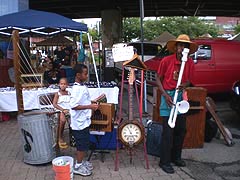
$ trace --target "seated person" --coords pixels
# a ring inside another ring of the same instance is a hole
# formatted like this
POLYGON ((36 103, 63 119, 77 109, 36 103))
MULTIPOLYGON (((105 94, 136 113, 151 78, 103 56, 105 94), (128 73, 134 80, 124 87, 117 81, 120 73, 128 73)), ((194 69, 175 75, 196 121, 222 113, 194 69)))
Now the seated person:
POLYGON ((67 79, 65 78, 61 78, 59 82, 59 86, 60 88, 58 92, 56 92, 53 101, 53 106, 57 109, 61 111, 60 114, 60 119, 58 133, 59 131, 59 136, 58 143, 60 148, 67 148, 68 146, 66 142, 64 141, 63 134, 65 124, 68 118, 69 120, 70 116, 69 112, 70 106, 69 107, 70 96, 70 92, 66 89, 68 85, 67 79))
POLYGON ((67 54, 63 60, 62 59, 61 66, 62 64, 61 68, 71 68, 71 63, 70 59, 71 61, 70 56, 67 56, 67 54))
POLYGON ((51 62, 50 62, 48 68, 49 69, 44 72, 44 81, 45 81, 47 85, 52 84, 58 84, 60 79, 61 78, 60 73, 57 69, 58 68, 53 67, 53 63, 51 62))

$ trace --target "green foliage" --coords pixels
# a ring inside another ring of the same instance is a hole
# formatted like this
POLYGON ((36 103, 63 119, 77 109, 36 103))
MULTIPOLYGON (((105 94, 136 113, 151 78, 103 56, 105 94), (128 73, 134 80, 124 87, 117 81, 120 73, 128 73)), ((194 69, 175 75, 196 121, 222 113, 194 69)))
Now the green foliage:
MULTIPOLYGON (((89 29, 88 31, 91 37, 92 37, 92 41, 95 41, 99 39, 97 29, 93 28, 94 29, 89 29)), ((88 38, 86 33, 84 33, 82 37, 83 44, 88 44, 88 38)))
MULTIPOLYGON (((216 38, 219 30, 218 27, 212 24, 207 24, 205 21, 201 20, 197 17, 158 17, 153 20, 144 20, 143 23, 143 28, 144 40, 150 41, 156 38, 160 35, 165 31, 169 32, 175 36, 177 36, 184 33, 189 35, 191 39, 192 38, 195 38, 207 33, 216 38)), ((135 18, 124 18, 123 21, 123 30, 122 32, 123 42, 129 42, 133 39, 141 39, 140 18, 133 17, 135 18)), ((101 31, 98 35, 97 26, 96 24, 96 26, 90 29, 89 27, 89 33, 92 38, 92 41, 95 41, 101 39, 101 31)), ((87 34, 83 34, 83 43, 88 43, 87 34)), ((238 25, 238 30, 236 31, 240 32, 240 28, 238 25)))
MULTIPOLYGON (((100 39, 100 35, 99 37, 98 34, 97 27, 96 26, 90 29, 90 27, 88 30, 89 34, 92 38, 92 41, 96 41, 100 39)), ((84 44, 88 44, 89 42, 88 43, 88 38, 86 33, 83 33, 82 36, 82 43, 84 44)), ((80 41, 80 35, 77 35, 76 40, 79 41, 80 41)))
POLYGON ((235 34, 236 34, 240 33, 240 25, 239 24, 234 28, 235 34))
MULTIPOLYGON (((175 36, 177 36, 184 33, 189 35, 191 38, 195 38, 207 33, 209 33, 211 36, 216 37, 218 32, 218 28, 214 25, 205 23, 205 22, 196 17, 160 17, 162 18, 157 18, 154 20, 144 20, 143 25, 144 39, 147 40, 151 40, 156 38, 162 33, 165 31, 169 32, 175 36)), ((123 20, 123 38, 125 42, 129 42, 133 39, 140 39, 141 32, 140 29, 140 18, 127 18, 123 20)))
POLYGON ((139 38, 141 34, 140 23, 140 19, 138 18, 125 18, 123 21, 123 40, 124 42, 128 42, 135 38, 139 38))

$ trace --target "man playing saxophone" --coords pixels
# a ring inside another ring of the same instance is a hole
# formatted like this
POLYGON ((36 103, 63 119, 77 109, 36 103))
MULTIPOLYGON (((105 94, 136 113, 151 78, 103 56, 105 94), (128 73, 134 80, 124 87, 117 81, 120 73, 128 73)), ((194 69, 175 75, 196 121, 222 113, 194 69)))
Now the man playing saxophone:
POLYGON ((186 132, 186 117, 182 114, 177 115, 176 122, 175 126, 170 127, 168 123, 171 110, 176 104, 182 100, 183 90, 191 85, 191 79, 193 74, 194 68, 194 64, 191 58, 187 57, 187 59, 183 62, 183 51, 186 47, 190 54, 194 53, 198 48, 197 44, 191 42, 189 36, 185 34, 180 34, 177 39, 168 41, 167 44, 167 49, 174 54, 163 58, 160 63, 158 68, 156 81, 161 93, 160 115, 163 119, 163 132, 162 134, 160 160, 159 166, 167 173, 174 173, 174 170, 170 163, 172 162, 177 166, 182 167, 186 166, 185 162, 182 160, 181 156, 183 143, 186 132), (176 98, 173 98, 176 92, 176 98), (175 103, 173 99, 177 99, 175 103), (178 80, 181 80, 180 84, 178 80))

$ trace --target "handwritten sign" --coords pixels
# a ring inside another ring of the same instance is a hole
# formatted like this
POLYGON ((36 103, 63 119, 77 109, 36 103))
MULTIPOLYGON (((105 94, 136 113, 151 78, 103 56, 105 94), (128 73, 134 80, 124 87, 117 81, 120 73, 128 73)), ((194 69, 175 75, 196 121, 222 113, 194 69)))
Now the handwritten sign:
POLYGON ((129 60, 133 57, 134 53, 133 46, 128 46, 125 44, 116 44, 118 45, 114 45, 112 49, 112 53, 114 61, 115 62, 119 62, 129 60))

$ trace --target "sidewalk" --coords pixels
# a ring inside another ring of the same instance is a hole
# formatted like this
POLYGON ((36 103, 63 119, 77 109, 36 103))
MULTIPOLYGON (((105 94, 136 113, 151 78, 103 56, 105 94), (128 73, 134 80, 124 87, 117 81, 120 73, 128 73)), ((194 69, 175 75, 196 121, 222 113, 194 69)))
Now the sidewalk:
MULTIPOLYGON (((129 157, 124 150, 120 150, 119 154, 120 164, 118 172, 114 170, 115 164, 115 151, 111 149, 110 154, 105 154, 104 163, 100 159, 100 154, 96 154, 92 156, 92 162, 94 166, 93 175, 84 178, 75 174, 74 178, 75 180, 80 179, 100 179, 104 180, 109 179, 120 179, 127 179, 132 180, 139 179, 147 179, 145 180, 154 179, 192 179, 187 168, 176 168, 176 173, 172 175, 169 175, 163 172, 158 166, 159 159, 152 156, 148 156, 149 160, 149 164, 150 168, 147 170, 145 167, 145 162, 143 154, 142 148, 136 149, 136 153, 133 157, 133 162, 134 163, 130 164, 129 157)), ((54 174, 51 162, 47 164, 41 165, 29 165, 23 162, 23 154, 19 131, 17 121, 16 119, 11 119, 10 121, 0 122, 0 141, 1 145, 0 150, 0 180, 54 180, 54 174)), ((62 155, 66 155, 70 156, 75 157, 75 148, 71 147, 66 150, 61 151, 62 155)))

